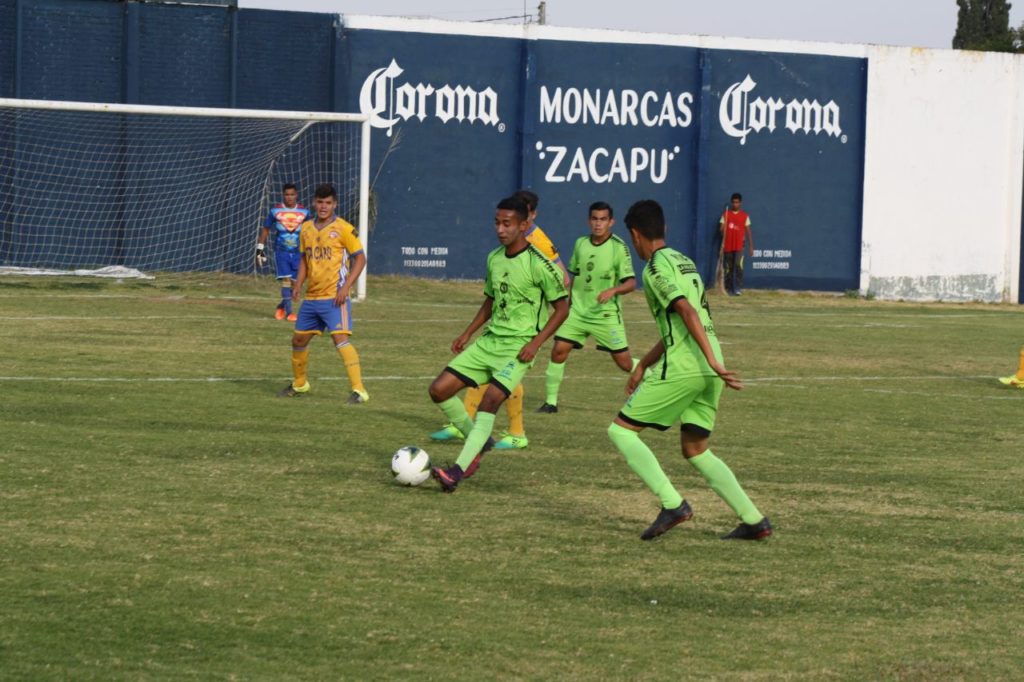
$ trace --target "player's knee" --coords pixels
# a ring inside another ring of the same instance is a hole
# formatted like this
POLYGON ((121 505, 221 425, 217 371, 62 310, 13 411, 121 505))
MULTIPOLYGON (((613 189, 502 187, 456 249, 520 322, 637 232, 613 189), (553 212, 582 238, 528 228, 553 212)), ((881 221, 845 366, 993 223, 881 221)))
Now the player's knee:
POLYGON ((428 389, 428 393, 431 399, 435 403, 440 403, 448 398, 444 395, 443 386, 440 379, 435 379, 430 385, 428 389))

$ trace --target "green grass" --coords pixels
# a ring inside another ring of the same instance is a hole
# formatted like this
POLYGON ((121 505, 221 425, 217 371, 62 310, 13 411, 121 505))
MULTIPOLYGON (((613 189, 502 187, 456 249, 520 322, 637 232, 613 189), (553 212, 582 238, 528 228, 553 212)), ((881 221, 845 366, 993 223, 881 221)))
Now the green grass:
MULTIPOLYGON (((750 292, 741 299, 711 299, 727 360, 750 384, 724 397, 712 446, 779 529, 767 543, 723 543, 716 538, 737 520, 680 456, 676 432, 644 434, 696 512, 694 520, 649 544, 637 539, 658 505, 606 439, 605 429, 621 404, 624 377, 604 355, 589 349, 571 355, 557 416, 531 414, 543 398, 544 357, 526 379, 529 450, 489 455, 477 476, 448 497, 432 485, 403 489, 390 483, 389 454, 404 444, 425 445, 436 462, 455 459, 457 447, 429 443, 425 436, 443 421, 425 391, 480 301, 479 284, 372 278, 369 301, 355 306, 355 337, 372 402, 361 407, 342 404, 348 390, 340 361, 326 340, 315 339, 310 364, 314 392, 294 401, 274 397, 290 378, 288 325, 272 320, 273 283, 172 284, 0 279, 0 391, 0 679, 467 679, 975 680, 1020 679, 1023 655, 1024 533, 1024 391, 1004 389, 992 377, 1014 370, 1024 314, 1014 306, 896 304, 837 297, 750 292)), ((646 350, 656 337, 639 294, 626 298, 632 348, 646 350)))

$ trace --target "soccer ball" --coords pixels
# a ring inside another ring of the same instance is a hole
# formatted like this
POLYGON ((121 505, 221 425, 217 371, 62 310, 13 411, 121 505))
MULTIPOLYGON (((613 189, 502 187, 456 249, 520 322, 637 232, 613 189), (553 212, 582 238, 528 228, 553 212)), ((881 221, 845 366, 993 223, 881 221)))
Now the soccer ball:
POLYGON ((394 480, 396 484, 411 486, 418 486, 430 477, 430 460, 427 452, 416 446, 406 446, 396 451, 392 457, 391 467, 394 474, 394 480))

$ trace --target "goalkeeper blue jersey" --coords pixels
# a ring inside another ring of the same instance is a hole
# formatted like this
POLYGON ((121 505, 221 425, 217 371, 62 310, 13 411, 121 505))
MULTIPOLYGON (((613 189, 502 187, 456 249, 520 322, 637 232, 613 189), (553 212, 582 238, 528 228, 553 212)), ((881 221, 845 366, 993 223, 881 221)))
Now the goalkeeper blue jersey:
POLYGON ((290 252, 297 252, 299 248, 299 242, 300 226, 309 218, 310 211, 298 203, 295 207, 287 207, 282 202, 271 208, 263 226, 273 231, 274 237, 274 249, 290 252))

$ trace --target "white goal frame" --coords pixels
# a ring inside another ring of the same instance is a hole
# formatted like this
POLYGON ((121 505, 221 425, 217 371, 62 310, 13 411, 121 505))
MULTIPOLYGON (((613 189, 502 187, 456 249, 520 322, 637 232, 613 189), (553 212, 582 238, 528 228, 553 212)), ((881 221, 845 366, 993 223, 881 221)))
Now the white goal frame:
MULTIPOLYGON (((305 120, 309 123, 291 138, 296 139, 311 125, 322 122, 345 123, 360 123, 359 189, 358 232, 367 260, 367 267, 357 280, 355 300, 363 300, 366 295, 366 278, 369 260, 369 189, 371 128, 369 116, 364 114, 346 113, 284 111, 268 110, 142 105, 0 98, 0 107, 20 109, 46 109, 50 110, 191 117, 195 116, 225 118, 252 119, 305 120)), ((255 230, 253 242, 255 249, 256 235, 255 230)))

